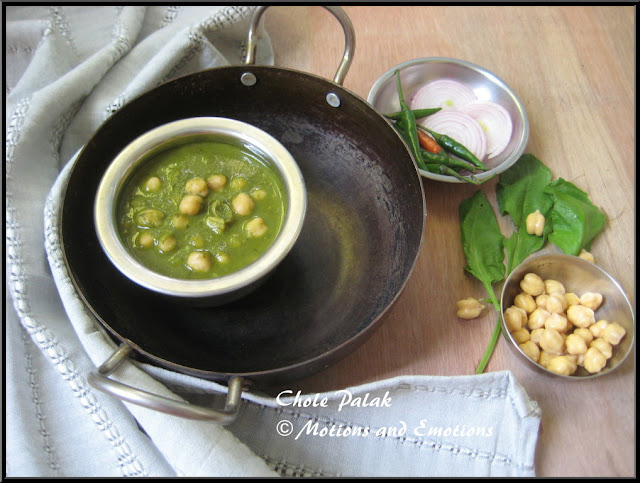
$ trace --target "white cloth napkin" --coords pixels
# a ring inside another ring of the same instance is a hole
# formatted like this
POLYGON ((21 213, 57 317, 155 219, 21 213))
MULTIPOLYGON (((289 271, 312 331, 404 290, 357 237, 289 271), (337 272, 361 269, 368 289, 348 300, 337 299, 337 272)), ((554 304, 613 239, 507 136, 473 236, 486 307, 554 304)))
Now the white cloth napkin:
MULTIPOLYGON (((406 376, 324 394, 283 394, 278 399, 245 391, 237 421, 228 426, 183 419, 122 402, 89 386, 86 377, 116 349, 74 290, 61 254, 58 230, 60 202, 77 151, 106 118, 131 99, 165 81, 209 67, 242 63, 252 7, 210 6, 9 6, 6 10, 6 152, 6 384, 6 431, 5 435, 6 477, 226 476, 533 476, 540 410, 508 372, 452 377, 406 376)), ((225 386, 127 360, 111 377, 164 396, 206 406, 223 405, 225 386)), ((258 48, 257 63, 272 64, 274 56, 266 32, 258 48)))

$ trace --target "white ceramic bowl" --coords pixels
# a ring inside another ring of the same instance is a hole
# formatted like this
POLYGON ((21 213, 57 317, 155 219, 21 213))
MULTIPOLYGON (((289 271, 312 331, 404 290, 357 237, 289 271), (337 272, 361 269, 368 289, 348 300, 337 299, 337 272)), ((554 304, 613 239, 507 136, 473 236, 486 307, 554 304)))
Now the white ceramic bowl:
MULTIPOLYGON (((399 69, 405 102, 409 103, 418 89, 427 83, 439 79, 450 79, 455 80, 469 87, 480 100, 494 101, 504 107, 511 116, 513 127, 512 136, 505 150, 499 155, 485 163, 490 170, 476 174, 475 178, 482 182, 504 171, 514 164, 524 152, 529 136, 529 122, 524 106, 516 94, 507 84, 494 74, 479 66, 463 60, 439 57, 412 59, 390 69, 379 78, 370 90, 367 101, 381 114, 388 114, 400 110, 395 73, 399 69)), ((422 176, 439 181, 454 183, 463 183, 463 181, 451 176, 432 173, 424 170, 419 170, 422 176)))

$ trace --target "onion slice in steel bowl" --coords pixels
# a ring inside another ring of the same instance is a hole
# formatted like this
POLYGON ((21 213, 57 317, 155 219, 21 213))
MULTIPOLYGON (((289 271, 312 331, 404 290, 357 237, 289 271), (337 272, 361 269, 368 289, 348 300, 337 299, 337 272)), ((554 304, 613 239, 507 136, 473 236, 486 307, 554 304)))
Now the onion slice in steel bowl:
POLYGON ((472 101, 478 100, 475 93, 469 88, 459 82, 448 79, 439 79, 426 84, 417 91, 411 101, 410 105, 411 109, 433 108, 440 107, 444 110, 451 109, 456 109, 472 101))
POLYGON ((468 114, 455 110, 442 110, 424 119, 419 124, 437 133, 446 135, 463 145, 477 157, 481 161, 485 158, 487 146, 487 139, 481 124, 468 114))
POLYGON ((492 101, 481 101, 477 100, 459 107, 459 111, 467 114, 477 120, 486 134, 487 144, 487 157, 490 159, 497 156, 504 151, 510 141, 513 129, 511 117, 504 107, 492 101))

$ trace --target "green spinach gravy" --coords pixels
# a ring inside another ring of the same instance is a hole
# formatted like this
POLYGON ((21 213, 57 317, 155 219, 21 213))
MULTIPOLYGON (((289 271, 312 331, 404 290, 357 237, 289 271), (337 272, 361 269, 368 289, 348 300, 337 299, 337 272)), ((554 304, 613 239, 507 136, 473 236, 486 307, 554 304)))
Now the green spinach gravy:
POLYGON ((220 142, 202 141, 174 147, 150 157, 133 175, 122 190, 117 215, 120 235, 131 254, 143 265, 161 274, 180 279, 202 279, 219 277, 236 271, 250 264, 261 256, 274 241, 283 223, 287 203, 285 189, 277 170, 259 156, 245 148, 220 142))

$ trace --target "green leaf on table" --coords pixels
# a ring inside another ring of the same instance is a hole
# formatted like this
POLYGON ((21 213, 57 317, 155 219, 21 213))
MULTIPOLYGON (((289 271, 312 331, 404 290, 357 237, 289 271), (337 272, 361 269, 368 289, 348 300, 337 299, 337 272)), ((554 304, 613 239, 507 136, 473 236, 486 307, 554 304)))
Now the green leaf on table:
POLYGON ((510 237, 505 240, 505 248, 507 252, 507 273, 510 273, 530 255, 540 250, 544 246, 545 238, 527 233, 525 229, 514 232, 511 237, 510 237))
POLYGON ((538 209, 543 214, 548 213, 552 205, 552 198, 544 189, 551 183, 552 173, 544 164, 531 154, 525 154, 510 168, 501 174, 499 182, 496 187, 497 201, 502 214, 508 213, 512 218, 517 229, 525 225, 527 215, 538 209))
POLYGON ((508 258, 508 265, 507 272, 509 273, 526 258, 543 247, 550 229, 549 225, 545 223, 545 228, 542 236, 530 235, 526 229, 526 219, 529 214, 539 210, 547 219, 553 206, 553 199, 546 189, 552 180, 552 173, 544 164, 531 154, 525 154, 512 167, 501 174, 500 179, 496 187, 496 195, 499 208, 502 214, 509 214, 513 220, 516 230, 505 242, 508 258))
POLYGON ((566 180, 559 178, 551 183, 545 191, 553 198, 553 207, 550 217, 550 222, 552 231, 548 236, 549 241, 557 246, 566 254, 578 255, 582 249, 589 250, 594 239, 604 228, 606 221, 606 215, 592 203, 587 194, 566 180))
POLYGON ((504 237, 501 232, 494 212, 484 192, 479 190, 472 197, 465 200, 460 204, 459 211, 462 247, 467 263, 464 268, 483 283, 490 295, 495 298, 491 285, 502 280, 505 275, 504 254, 504 237))

